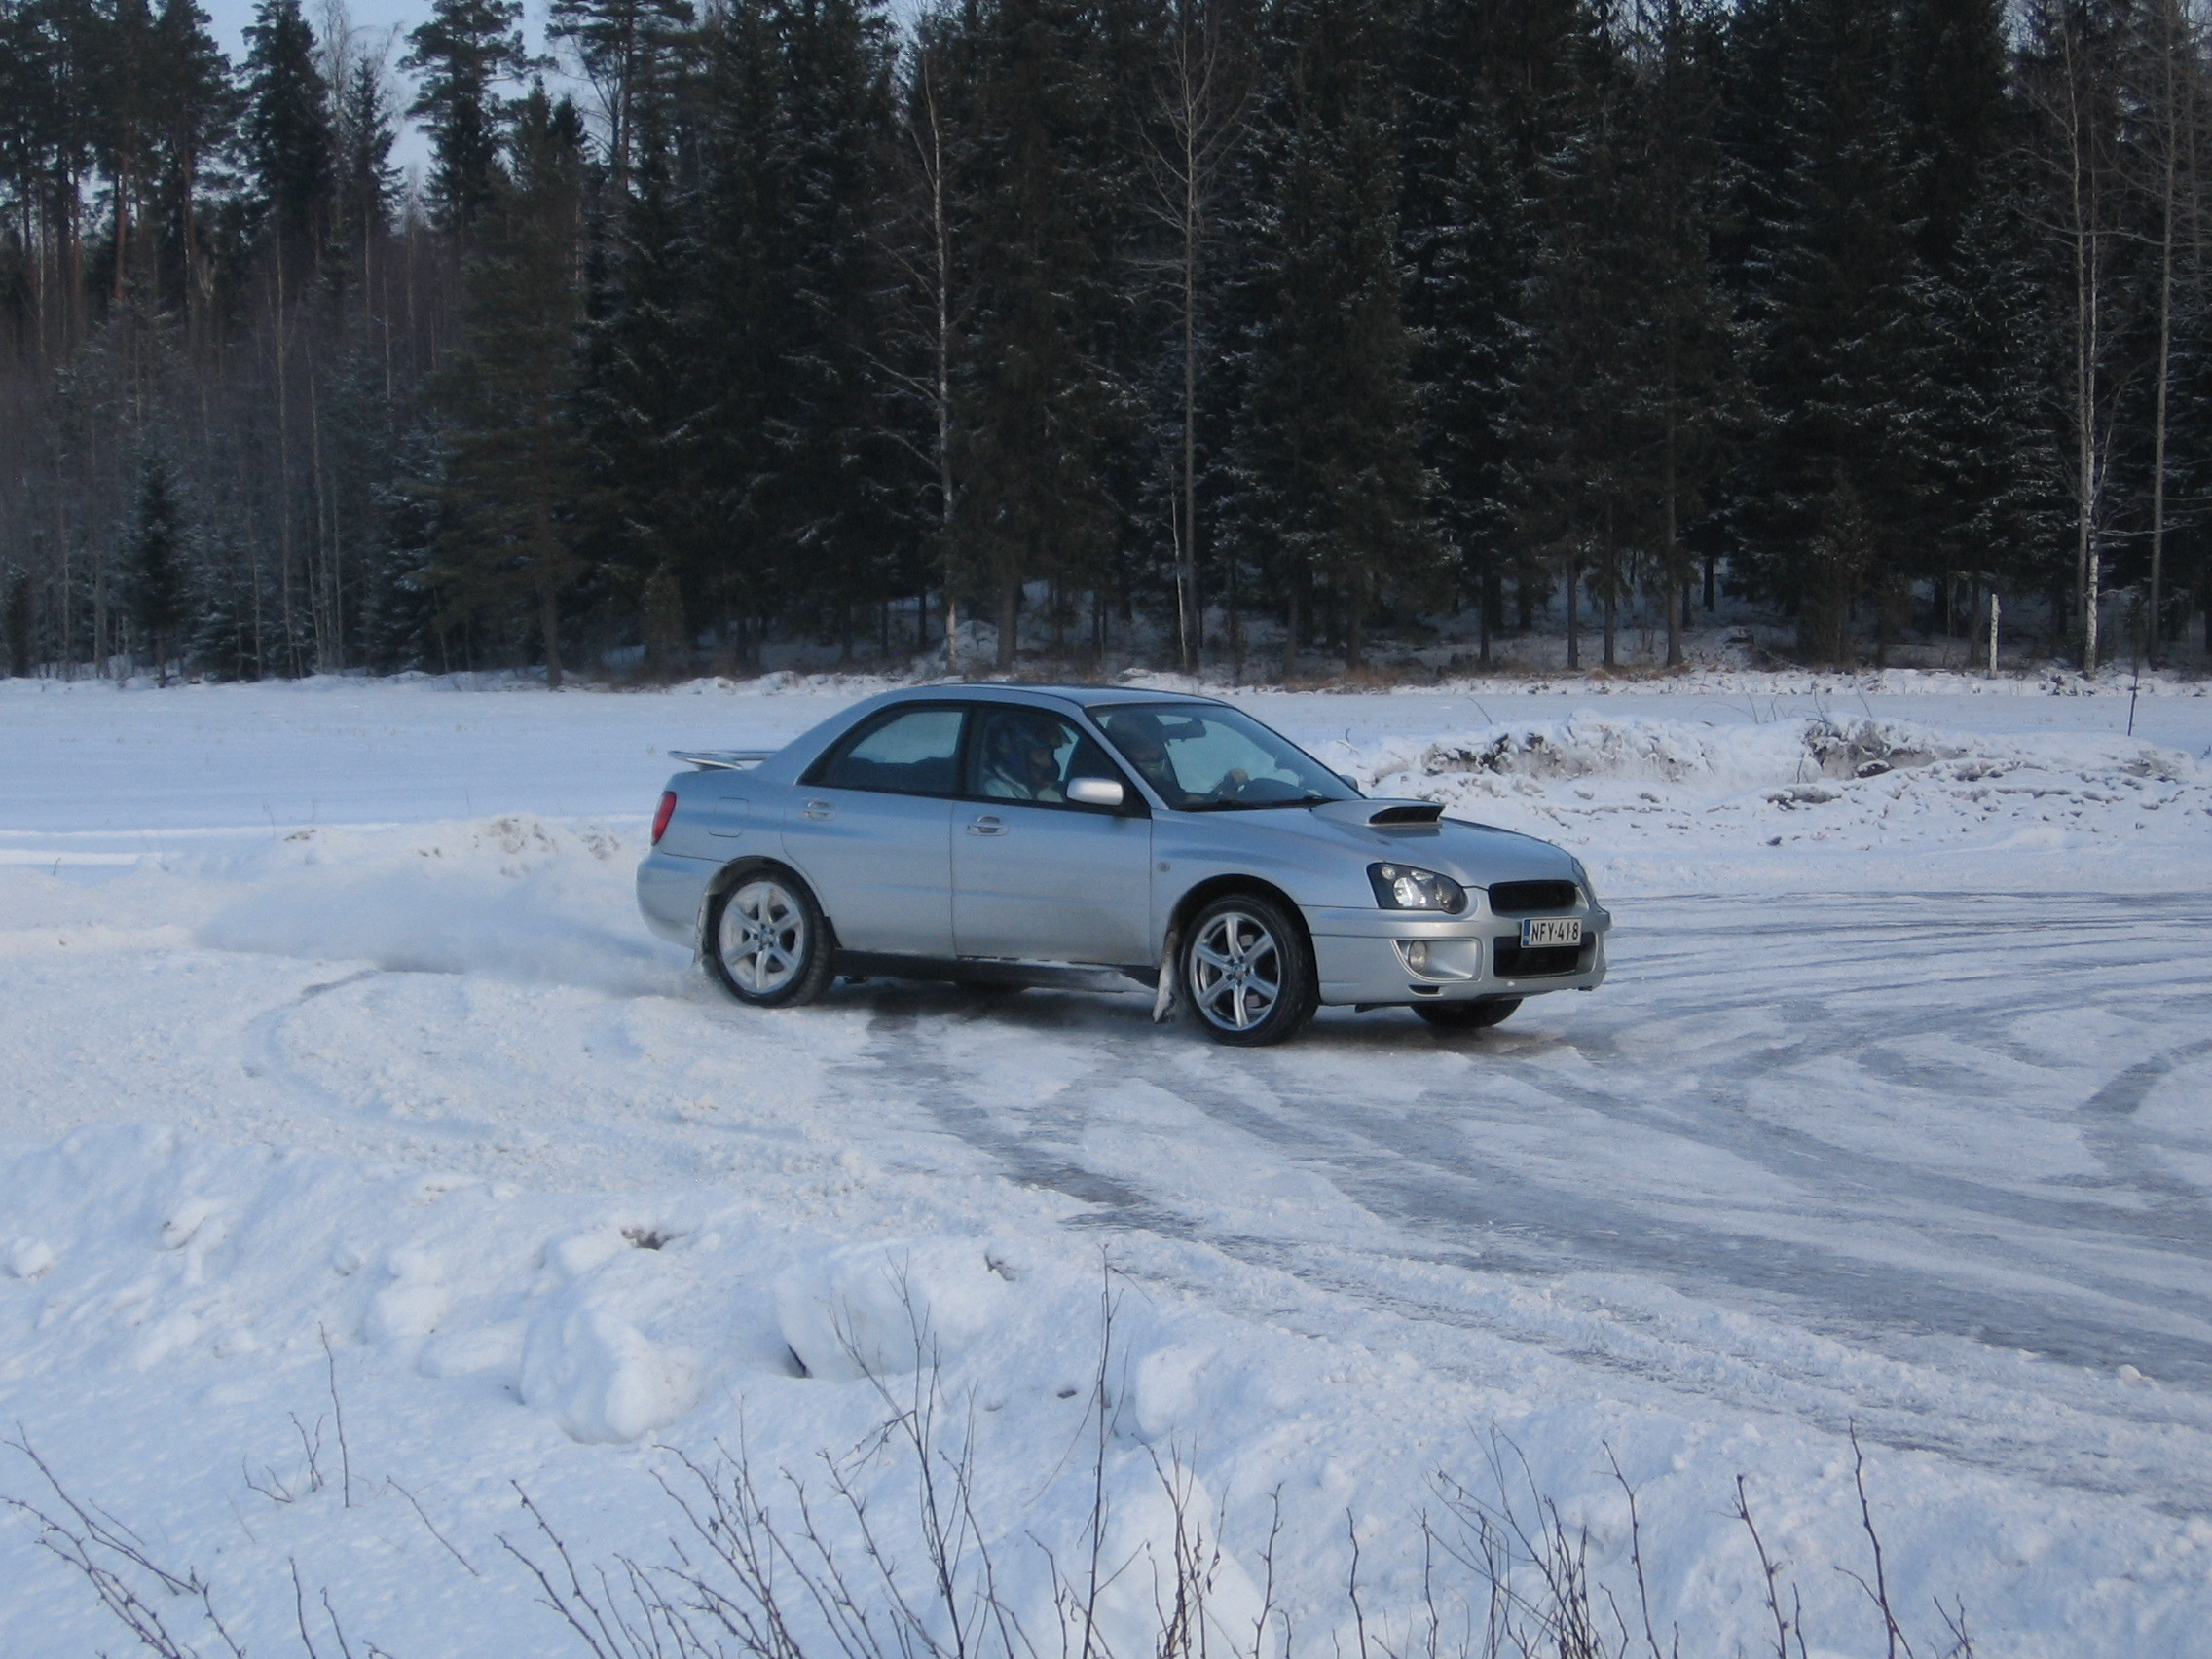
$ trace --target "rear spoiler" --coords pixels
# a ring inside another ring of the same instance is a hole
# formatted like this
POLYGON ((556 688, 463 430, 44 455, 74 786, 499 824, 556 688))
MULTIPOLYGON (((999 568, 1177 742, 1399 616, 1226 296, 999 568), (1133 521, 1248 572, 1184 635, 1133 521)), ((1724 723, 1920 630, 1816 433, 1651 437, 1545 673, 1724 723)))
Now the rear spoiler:
POLYGON ((669 751, 670 758, 687 763, 701 770, 736 770, 764 761, 779 752, 771 751, 669 751))

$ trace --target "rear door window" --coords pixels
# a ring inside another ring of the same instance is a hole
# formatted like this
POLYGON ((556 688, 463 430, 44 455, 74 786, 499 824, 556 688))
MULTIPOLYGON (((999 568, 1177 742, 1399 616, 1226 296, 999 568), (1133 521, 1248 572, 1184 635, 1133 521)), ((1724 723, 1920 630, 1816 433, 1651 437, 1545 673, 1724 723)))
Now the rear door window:
POLYGON ((976 709, 976 737, 970 748, 965 793, 972 798, 1015 800, 1048 805, 1068 805, 1067 786, 1077 779, 1089 778, 1124 782, 1099 743, 1061 718, 1025 705, 994 705, 976 709))
POLYGON ((951 707, 936 706, 887 711, 839 743, 810 781, 819 786, 897 793, 949 796, 956 793, 958 756, 964 710, 951 707))

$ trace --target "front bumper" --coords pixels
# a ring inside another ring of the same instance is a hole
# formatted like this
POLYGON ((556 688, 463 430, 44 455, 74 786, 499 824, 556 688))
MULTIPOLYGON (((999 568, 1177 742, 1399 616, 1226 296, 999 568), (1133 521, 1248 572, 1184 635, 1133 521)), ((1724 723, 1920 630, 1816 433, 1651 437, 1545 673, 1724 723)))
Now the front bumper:
POLYGON ((1322 1004, 1396 1004, 1521 998, 1552 991, 1595 988, 1605 977, 1604 937, 1611 925, 1610 913, 1594 905, 1558 915, 1579 917, 1584 923, 1584 943, 1564 972, 1498 974, 1499 942, 1519 946, 1520 918, 1484 914, 1456 917, 1431 917, 1374 908, 1344 909, 1309 907, 1303 911, 1312 942, 1322 1004), (1398 945, 1415 941, 1430 941, 1432 962, 1428 972, 1414 972, 1398 945))

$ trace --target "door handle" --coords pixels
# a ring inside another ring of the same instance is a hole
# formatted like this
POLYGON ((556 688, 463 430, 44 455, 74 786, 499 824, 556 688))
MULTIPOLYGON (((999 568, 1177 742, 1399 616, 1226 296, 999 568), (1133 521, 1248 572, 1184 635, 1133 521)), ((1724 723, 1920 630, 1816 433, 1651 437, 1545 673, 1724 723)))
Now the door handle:
POLYGON ((834 807, 830 801, 816 799, 805 802, 802 809, 802 817, 812 821, 824 821, 832 818, 834 814, 834 807))
POLYGON ((976 819, 967 828, 969 833, 977 835, 999 835, 1005 833, 1005 826, 996 816, 985 815, 976 819))

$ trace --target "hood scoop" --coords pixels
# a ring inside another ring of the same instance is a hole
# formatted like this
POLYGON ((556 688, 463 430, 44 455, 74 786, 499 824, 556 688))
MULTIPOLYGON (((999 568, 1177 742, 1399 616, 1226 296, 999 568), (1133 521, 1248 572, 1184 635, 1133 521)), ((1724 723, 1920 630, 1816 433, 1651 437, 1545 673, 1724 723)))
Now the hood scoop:
POLYGON ((1313 808, 1315 815, 1339 822, 1373 828, 1425 827, 1435 825, 1442 816, 1443 808, 1439 803, 1407 799, 1358 799, 1329 802, 1313 808))

